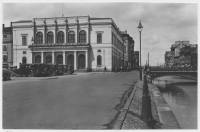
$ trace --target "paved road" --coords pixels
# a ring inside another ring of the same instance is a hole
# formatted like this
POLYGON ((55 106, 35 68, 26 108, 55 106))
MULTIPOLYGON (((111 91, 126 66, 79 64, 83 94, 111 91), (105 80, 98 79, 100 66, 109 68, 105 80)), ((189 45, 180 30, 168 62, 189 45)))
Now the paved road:
POLYGON ((45 79, 47 80, 29 79, 24 80, 22 79, 14 79, 10 81, 3 81, 3 128, 6 129, 112 129, 116 118, 119 113, 119 109, 123 104, 123 100, 132 87, 133 83, 137 81, 139 77, 139 73, 136 71, 131 72, 123 73, 107 73, 87 74, 66 76, 62 76, 56 79, 45 79))

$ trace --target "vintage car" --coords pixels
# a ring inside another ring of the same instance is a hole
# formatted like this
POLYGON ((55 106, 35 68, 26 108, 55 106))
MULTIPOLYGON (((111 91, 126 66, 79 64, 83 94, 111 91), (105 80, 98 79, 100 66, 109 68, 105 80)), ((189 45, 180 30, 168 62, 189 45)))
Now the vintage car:
POLYGON ((9 65, 7 63, 3 63, 3 68, 9 69, 9 65))
POLYGON ((56 70, 55 68, 56 73, 55 71, 56 75, 63 75, 64 73, 64 65, 60 64, 56 64, 55 66, 56 70))
POLYGON ((67 66, 67 74, 73 74, 74 72, 74 67, 73 66, 69 66, 65 65, 67 66))
POLYGON ((36 75, 37 74, 36 67, 34 64, 21 64, 20 69, 19 67, 18 71, 15 71, 16 75, 17 73, 18 75, 23 77, 24 76, 28 77, 32 77, 36 75))
POLYGON ((10 69, 2 68, 3 74, 2 73, 3 77, 3 80, 10 80, 10 79, 12 75, 12 71, 8 70, 10 69))
POLYGON ((46 74, 47 72, 47 75, 54 76, 56 75, 56 64, 50 64, 48 63, 44 65, 46 66, 45 70, 46 74))

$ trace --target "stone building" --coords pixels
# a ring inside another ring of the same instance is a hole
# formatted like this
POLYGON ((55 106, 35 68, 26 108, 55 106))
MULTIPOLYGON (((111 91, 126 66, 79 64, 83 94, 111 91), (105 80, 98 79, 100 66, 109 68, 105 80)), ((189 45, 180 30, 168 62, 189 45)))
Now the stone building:
POLYGON ((127 60, 125 64, 126 64, 126 67, 128 67, 132 69, 133 69, 134 65, 134 55, 133 57, 134 49, 134 41, 132 37, 126 32, 128 31, 121 31, 121 33, 126 43, 125 42, 126 50, 127 60))
POLYGON ((139 56, 139 51, 134 51, 134 69, 139 69, 139 61, 140 63, 139 56))
POLYGON ((12 66, 13 64, 13 57, 12 59, 13 55, 13 50, 12 52, 13 47, 11 46, 13 46, 12 41, 12 28, 10 27, 5 27, 3 23, 3 29, 2 27, 3 31, 3 35, 2 39, 3 37, 3 40, 2 51, 3 49, 2 54, 3 52, 2 58, 3 56, 2 60, 3 62, 1 63, 5 64, 9 64, 7 65, 12 66))
POLYGON ((111 18, 93 18, 89 16, 78 16, 74 17, 65 17, 43 18, 35 18, 32 20, 24 20, 12 22, 13 36, 13 66, 19 66, 19 63, 55 63, 69 65, 73 65, 75 70, 85 70, 86 68, 90 68, 94 71, 101 71, 105 66, 111 71, 115 67, 120 67, 125 65, 126 56, 126 50, 125 41, 117 26, 111 18))

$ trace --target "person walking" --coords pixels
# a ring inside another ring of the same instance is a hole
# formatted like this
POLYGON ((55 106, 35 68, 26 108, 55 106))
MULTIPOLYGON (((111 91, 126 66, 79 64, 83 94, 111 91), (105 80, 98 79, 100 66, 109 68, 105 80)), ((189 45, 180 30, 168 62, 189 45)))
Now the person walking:
POLYGON ((122 65, 121 68, 120 67, 121 70, 121 74, 123 70, 123 69, 122 65))
POLYGON ((104 69, 104 73, 105 73, 107 68, 106 67, 105 65, 104 69))

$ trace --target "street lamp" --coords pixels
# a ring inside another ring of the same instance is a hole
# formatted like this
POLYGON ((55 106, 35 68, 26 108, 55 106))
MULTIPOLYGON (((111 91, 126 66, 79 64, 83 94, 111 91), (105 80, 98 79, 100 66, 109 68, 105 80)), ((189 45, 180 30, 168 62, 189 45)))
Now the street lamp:
POLYGON ((139 27, 137 27, 140 34, 140 80, 142 80, 142 76, 141 65, 141 32, 143 27, 141 23, 141 19, 138 26, 139 27))

